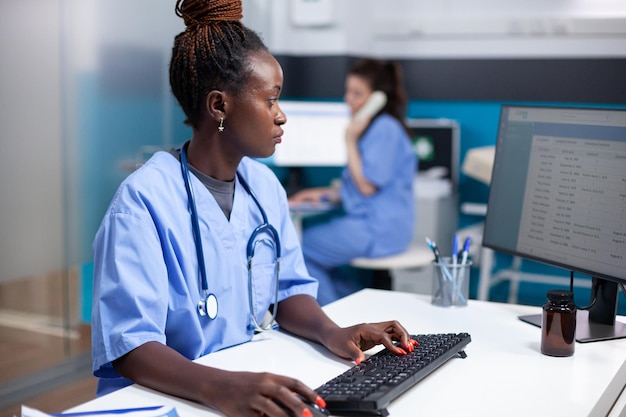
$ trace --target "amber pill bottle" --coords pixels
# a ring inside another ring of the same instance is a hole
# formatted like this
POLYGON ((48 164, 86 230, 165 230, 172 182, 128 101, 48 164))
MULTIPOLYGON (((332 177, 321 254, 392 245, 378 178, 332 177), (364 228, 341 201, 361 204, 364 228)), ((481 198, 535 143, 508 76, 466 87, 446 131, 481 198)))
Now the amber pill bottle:
POLYGON ((573 294, 571 291, 557 290, 552 290, 547 293, 548 301, 543 305, 542 322, 541 329, 542 333, 541 342, 541 352, 546 355, 561 357, 565 357, 573 355, 575 350, 576 313, 576 307, 573 300, 573 294))

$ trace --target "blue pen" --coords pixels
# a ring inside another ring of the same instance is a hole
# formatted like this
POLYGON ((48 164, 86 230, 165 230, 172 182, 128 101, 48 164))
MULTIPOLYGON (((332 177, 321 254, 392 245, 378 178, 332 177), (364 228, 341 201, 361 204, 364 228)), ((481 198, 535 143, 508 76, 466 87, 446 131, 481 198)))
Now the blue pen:
POLYGON ((464 265, 467 261, 468 256, 471 242, 471 238, 469 237, 467 237, 464 242, 462 253, 462 257, 461 264, 464 265))
MULTIPOLYGON (((458 271, 457 267, 458 259, 458 236, 456 233, 453 235, 452 250, 452 254, 451 258, 452 262, 452 275, 454 286, 458 281, 458 271)), ((458 291, 455 287, 454 293, 455 297, 458 291)))
POLYGON ((435 257, 435 262, 439 263, 445 276, 449 281, 453 281, 454 280, 450 272, 446 266, 444 262, 441 262, 440 252, 435 242, 434 242, 427 237, 425 239, 428 245, 433 252, 435 257))
POLYGON ((151 406, 135 408, 114 409, 93 411, 64 413, 53 414, 49 414, 54 417, 84 417, 97 415, 114 414, 120 414, 135 413, 143 411, 149 411, 156 410, 165 406, 159 405, 157 406, 151 406))
POLYGON ((425 239, 428 245, 433 252, 435 257, 435 261, 438 262, 439 262, 440 258, 440 253, 438 248, 435 242, 431 241, 430 238, 426 237, 425 239))

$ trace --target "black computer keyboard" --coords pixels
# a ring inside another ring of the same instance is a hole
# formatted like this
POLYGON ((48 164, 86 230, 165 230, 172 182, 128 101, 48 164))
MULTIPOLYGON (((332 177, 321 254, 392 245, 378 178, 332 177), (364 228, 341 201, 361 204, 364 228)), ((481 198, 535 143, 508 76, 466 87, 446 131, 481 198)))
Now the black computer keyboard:
POLYGON ((315 390, 326 401, 327 409, 334 415, 375 415, 384 416, 388 415, 386 408, 390 402, 406 391, 449 360, 457 355, 463 358, 467 357, 463 349, 472 341, 470 335, 466 333, 452 333, 448 334, 427 334, 410 336, 420 344, 411 352, 406 355, 395 355, 385 348, 366 360, 327 382, 315 390))

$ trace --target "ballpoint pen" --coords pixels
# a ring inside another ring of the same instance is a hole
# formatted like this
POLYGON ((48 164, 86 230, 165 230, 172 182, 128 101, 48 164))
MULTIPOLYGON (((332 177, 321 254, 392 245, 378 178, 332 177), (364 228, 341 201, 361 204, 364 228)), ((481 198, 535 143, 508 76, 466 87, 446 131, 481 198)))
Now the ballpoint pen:
POLYGON ((445 261, 444 263, 441 259, 440 252, 436 243, 431 240, 429 239, 431 238, 425 237, 426 241, 428 245, 432 251, 435 257, 435 262, 439 264, 445 276, 449 281, 453 281, 454 280, 450 272, 446 266, 445 261))
POLYGON ((166 407, 162 405, 152 406, 133 408, 113 409, 92 411, 80 412, 62 413, 50 414, 51 416, 56 417, 85 417, 97 415, 116 414, 123 414, 136 413, 144 411, 151 411, 166 407))
POLYGON ((457 264, 458 258, 458 235, 456 234, 455 233, 453 237, 452 252, 452 264, 455 266, 457 264))
MULTIPOLYGON (((441 270, 444 276, 450 281, 454 280, 453 279, 446 267, 445 263, 441 262, 440 256, 440 252, 436 244, 428 237, 425 237, 426 242, 433 253, 434 254, 435 262, 440 265, 441 270)), ((438 289, 435 298, 443 297, 445 293, 443 285, 438 289)))
POLYGON ((435 257, 435 261, 438 262, 440 261, 440 253, 438 248, 436 244, 428 237, 425 238, 425 239, 429 247, 433 252, 435 257))
POLYGON ((458 270, 457 266, 458 260, 458 236, 456 233, 453 235, 452 250, 451 260, 452 262, 452 284, 453 288, 451 298, 452 296, 452 304, 455 304, 459 290, 457 287, 458 277, 458 270))
POLYGON ((463 248, 462 251, 462 255, 461 264, 463 265, 467 262, 467 258, 468 258, 471 241, 471 237, 467 237, 464 242, 463 248))
POLYGON ((464 297, 462 293, 463 283, 465 276, 466 272, 464 266, 466 265, 470 247, 471 241, 470 237, 467 237, 464 242, 464 243, 461 255, 461 262, 460 264, 462 269, 460 271, 454 270, 455 273, 459 272, 459 276, 455 276, 455 282, 458 287, 458 296, 464 301, 464 297))

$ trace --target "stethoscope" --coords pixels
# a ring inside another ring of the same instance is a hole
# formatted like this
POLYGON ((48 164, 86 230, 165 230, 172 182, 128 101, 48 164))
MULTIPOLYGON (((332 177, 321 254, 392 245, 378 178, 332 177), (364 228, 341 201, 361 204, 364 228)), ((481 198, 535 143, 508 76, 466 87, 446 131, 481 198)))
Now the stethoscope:
MULTIPOLYGON (((250 311, 256 332, 272 329, 276 317, 278 301, 279 273, 280 266, 281 248, 278 232, 268 221, 267 215, 242 175, 237 171, 237 178, 245 190, 251 197, 262 215, 263 223, 256 227, 248 240, 246 249, 248 277, 248 298, 250 311), (263 326, 258 323, 254 310, 254 306, 252 282, 252 261, 256 244, 260 241, 255 240, 262 233, 266 233, 271 236, 276 265, 274 277, 275 297, 272 309, 272 316, 267 325, 263 326)), ((218 313, 218 301, 216 295, 208 290, 208 283, 206 273, 206 268, 202 246, 197 209, 189 176, 189 169, 187 159, 187 151, 189 140, 183 146, 180 153, 181 157, 181 168, 189 203, 193 234, 196 250, 200 277, 203 295, 197 305, 197 309, 200 316, 206 316, 212 320, 216 318, 218 313)))

